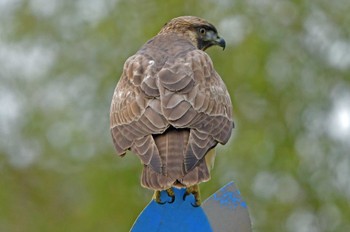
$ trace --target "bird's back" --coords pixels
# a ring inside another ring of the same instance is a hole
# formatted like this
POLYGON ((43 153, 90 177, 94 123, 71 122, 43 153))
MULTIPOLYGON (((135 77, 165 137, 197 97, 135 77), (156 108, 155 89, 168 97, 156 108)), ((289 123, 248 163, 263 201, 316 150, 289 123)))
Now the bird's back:
MULTIPOLYGON (((177 128, 169 123, 169 128, 164 132, 160 134, 153 134, 152 136, 154 140, 160 156, 162 165, 161 172, 161 176, 149 167, 144 167, 142 178, 142 184, 146 187, 150 187, 153 189, 165 189, 171 186, 185 186, 183 180, 187 174, 191 171, 193 172, 191 176, 195 176, 195 182, 201 182, 209 179, 209 171, 204 161, 196 170, 185 170, 185 157, 188 150, 190 132, 190 128, 177 128), (153 179, 153 182, 148 181, 153 179), (153 176, 153 178, 148 177, 153 176)), ((175 65, 185 65, 184 63, 179 64, 179 59, 184 61, 188 53, 196 49, 191 43, 174 35, 172 36, 157 36, 149 41, 137 53, 142 55, 146 54, 150 60, 154 61, 156 72, 154 75, 159 78, 158 74, 165 68, 175 65), (165 44, 168 46, 161 46, 165 44)), ((167 75, 167 81, 172 82, 176 82, 176 76, 171 75, 167 75)), ((177 112, 175 108, 180 105, 174 105, 172 111, 177 112)), ((160 95, 159 98, 162 104, 164 100, 160 95)), ((174 93, 174 95, 182 95, 181 91, 178 93, 174 93)), ((179 109, 179 113, 181 113, 181 109, 179 109)))
POLYGON ((115 90, 111 107, 111 130, 113 139, 117 152, 122 156, 128 149, 138 155, 144 165, 141 182, 144 187, 157 190, 168 189, 173 186, 193 186, 209 179, 211 163, 214 152, 214 147, 219 143, 225 144, 230 136, 233 125, 230 98, 224 83, 214 69, 210 57, 203 51, 197 48, 192 40, 178 34, 170 33, 156 35, 150 40, 133 56, 126 61, 122 76, 115 90))

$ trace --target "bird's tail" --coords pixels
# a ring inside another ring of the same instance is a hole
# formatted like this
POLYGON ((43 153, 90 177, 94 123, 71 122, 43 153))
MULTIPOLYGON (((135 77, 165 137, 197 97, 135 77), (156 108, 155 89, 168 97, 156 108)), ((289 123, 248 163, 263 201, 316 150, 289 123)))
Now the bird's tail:
POLYGON ((156 190, 162 190, 167 189, 173 186, 180 187, 191 186, 210 179, 210 173, 205 158, 199 161, 196 167, 187 172, 185 170, 184 164, 188 141, 190 132, 189 129, 176 129, 172 127, 162 134, 153 136, 161 158, 162 165, 162 169, 161 173, 156 172, 149 166, 145 165, 142 174, 141 183, 144 187, 156 190))

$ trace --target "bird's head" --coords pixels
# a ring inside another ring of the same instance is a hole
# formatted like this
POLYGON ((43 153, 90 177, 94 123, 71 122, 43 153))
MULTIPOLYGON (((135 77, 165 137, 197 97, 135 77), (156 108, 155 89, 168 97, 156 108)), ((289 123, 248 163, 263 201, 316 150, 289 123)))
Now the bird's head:
POLYGON ((205 20, 197 17, 191 16, 182 16, 173 19, 166 23, 163 27, 159 33, 159 35, 164 34, 175 34, 184 37, 188 39, 199 49, 203 51, 212 46, 217 45, 225 49, 226 44, 224 39, 219 36, 216 28, 211 24, 205 20))

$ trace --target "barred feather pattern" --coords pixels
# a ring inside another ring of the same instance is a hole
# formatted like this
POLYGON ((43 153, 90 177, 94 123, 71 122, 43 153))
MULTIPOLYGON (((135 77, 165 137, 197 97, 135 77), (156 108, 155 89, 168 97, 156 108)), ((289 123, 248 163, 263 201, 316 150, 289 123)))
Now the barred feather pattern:
POLYGON ((191 42, 176 36, 158 35, 147 43, 133 56, 128 59, 125 63, 122 75, 115 89, 110 110, 110 125, 113 141, 118 155, 124 155, 129 149, 139 157, 144 166, 141 183, 145 187, 157 190, 166 189, 172 186, 190 186, 208 180, 210 176, 209 164, 205 160, 205 155, 219 143, 225 144, 230 137, 233 126, 231 100, 224 83, 213 67, 210 57, 203 51, 197 49, 191 42))

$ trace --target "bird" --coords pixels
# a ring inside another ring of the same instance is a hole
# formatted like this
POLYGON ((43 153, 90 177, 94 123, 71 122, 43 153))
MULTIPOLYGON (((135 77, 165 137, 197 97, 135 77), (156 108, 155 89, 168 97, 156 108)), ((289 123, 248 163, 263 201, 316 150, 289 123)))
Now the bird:
POLYGON ((175 197, 173 188, 185 188, 183 199, 192 194, 194 198, 193 206, 201 206, 199 183, 210 180, 210 172, 213 166, 216 154, 214 149, 218 143, 226 144, 230 137, 234 124, 232 116, 232 108, 231 99, 226 86, 214 67, 211 59, 205 50, 215 45, 220 47, 224 50, 226 45, 225 40, 219 36, 216 27, 204 19, 194 16, 180 16, 170 20, 160 29, 159 33, 149 40, 133 55, 125 61, 122 73, 113 93, 110 111, 110 129, 116 153, 123 157, 128 150, 137 155, 143 166, 141 177, 141 186, 154 191, 153 199, 160 204, 164 204, 160 197, 161 191, 165 191, 170 198, 169 204, 173 202, 175 197))

